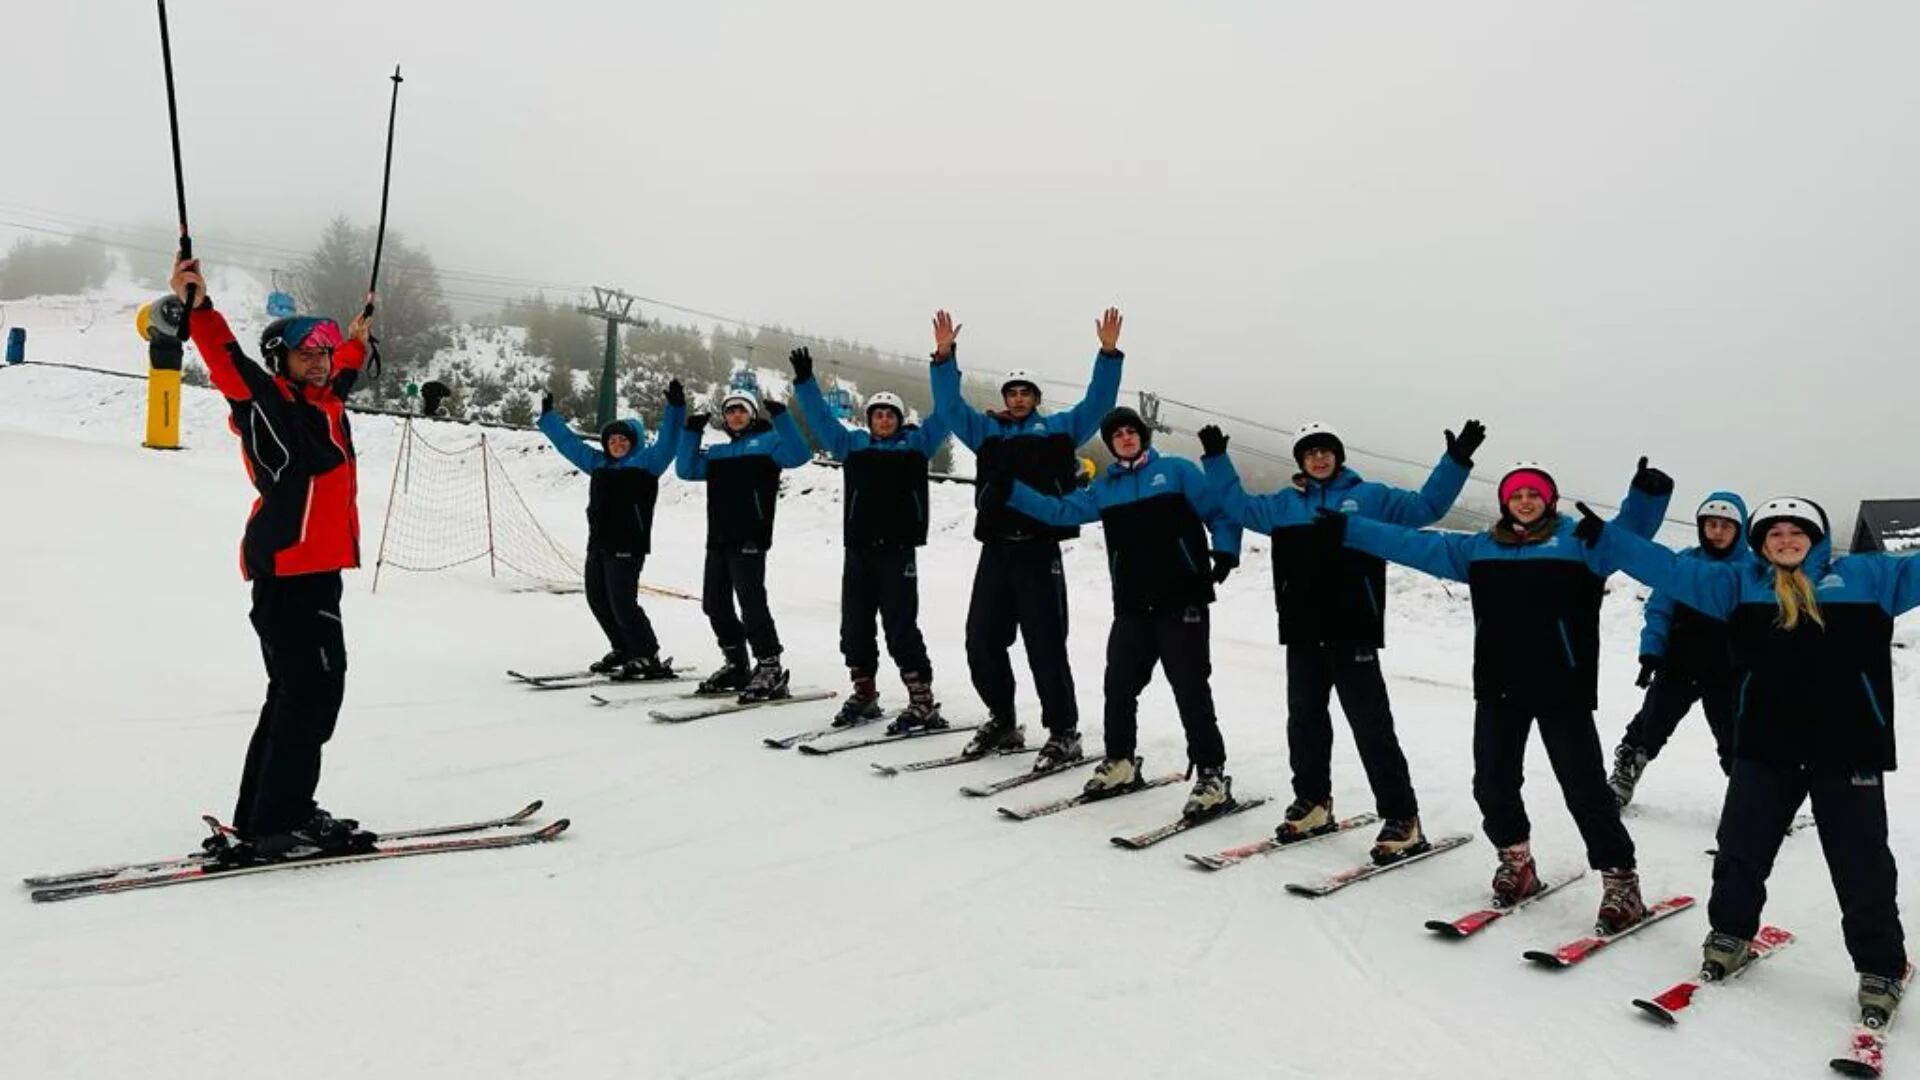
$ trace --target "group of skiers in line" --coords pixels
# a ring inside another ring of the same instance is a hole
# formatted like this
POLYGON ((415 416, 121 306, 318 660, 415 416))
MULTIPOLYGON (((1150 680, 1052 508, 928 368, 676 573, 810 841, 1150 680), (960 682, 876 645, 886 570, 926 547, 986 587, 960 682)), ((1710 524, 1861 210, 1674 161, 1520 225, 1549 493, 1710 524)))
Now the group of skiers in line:
MULTIPOLYGON (((1698 507, 1700 545, 1677 554, 1654 543, 1674 482, 1642 459, 1616 518, 1562 514, 1553 476, 1527 463, 1499 479, 1500 519, 1481 534, 1428 532, 1458 498, 1486 432, 1477 420, 1463 424, 1418 492, 1361 480, 1332 428, 1308 424, 1294 442, 1295 482, 1265 496, 1243 491, 1219 427, 1203 428, 1200 464, 1158 453, 1150 424, 1117 403, 1122 318, 1110 308, 1096 324, 1100 346, 1088 392, 1071 410, 1043 414, 1040 380, 1017 370, 1001 381, 1002 410, 980 411, 961 398, 956 325, 944 311, 934 317, 933 416, 916 427, 895 394, 870 397, 864 428, 843 424, 825 404, 805 348, 793 352, 794 393, 827 451, 845 463, 841 646, 854 686, 835 723, 849 725, 879 718, 877 616, 910 698, 890 731, 944 728, 918 618, 916 549, 927 539, 927 463, 950 433, 977 455, 975 536, 981 545, 965 629, 969 673, 988 714, 964 752, 972 757, 1024 747, 1009 649, 1023 638, 1048 734, 1034 767, 1054 771, 1082 760, 1059 543, 1096 519, 1105 527, 1114 610, 1105 683, 1105 746, 1088 793, 1113 795, 1143 783, 1135 750, 1137 698, 1158 663, 1170 681, 1197 778, 1185 811, 1206 816, 1233 805, 1210 687, 1208 605, 1238 562, 1242 529, 1271 537, 1280 637, 1287 655, 1288 738, 1295 796, 1277 832, 1287 842, 1333 829, 1330 697, 1338 694, 1383 822, 1372 855, 1385 863, 1429 849, 1380 670, 1388 560, 1471 585, 1475 625, 1474 794, 1496 849, 1495 903, 1515 904, 1540 891, 1521 788, 1527 734, 1535 724, 1603 885, 1597 929, 1617 931, 1646 916, 1621 807, 1681 716, 1702 701, 1728 774, 1703 971, 1721 978, 1747 962, 1774 856, 1799 805, 1811 796, 1866 1010, 1891 1014, 1906 966, 1881 780, 1894 762, 1891 638, 1894 617, 1920 604, 1920 558, 1832 554, 1826 513, 1806 498, 1771 499, 1750 514, 1734 494, 1717 492, 1698 507), (1652 587, 1639 678, 1649 694, 1607 770, 1597 731, 1598 617, 1606 577, 1618 569, 1652 587), (1097 431, 1115 461, 1082 488, 1075 451, 1097 431)), ((354 456, 344 405, 371 338, 364 316, 344 335, 330 318, 277 319, 261 338, 267 370, 245 356, 207 295, 197 260, 180 260, 172 277, 216 386, 228 398, 257 502, 241 549, 270 686, 243 773, 233 858, 367 844, 372 836, 314 803, 321 751, 336 721, 346 668, 338 572, 359 565, 354 456)), ((720 400, 724 441, 704 445, 709 416, 688 413, 682 387, 670 383, 660 434, 650 443, 637 420, 609 424, 595 450, 543 401, 540 428, 589 479, 588 601, 612 648, 598 667, 633 680, 672 676, 637 596, 660 478, 669 466, 706 486, 708 531, 702 603, 726 662, 700 688, 759 701, 786 695, 788 679, 764 584, 781 474, 812 456, 786 407, 737 389, 720 400)))

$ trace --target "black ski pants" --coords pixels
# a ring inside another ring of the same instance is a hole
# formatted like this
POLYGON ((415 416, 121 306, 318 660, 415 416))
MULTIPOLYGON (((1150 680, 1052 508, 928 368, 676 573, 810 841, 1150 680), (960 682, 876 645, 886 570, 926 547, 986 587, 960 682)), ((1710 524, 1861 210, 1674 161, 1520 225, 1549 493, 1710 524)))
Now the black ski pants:
POLYGON ((1210 689, 1210 618, 1205 604, 1152 613, 1116 614, 1111 626, 1106 655, 1104 731, 1106 758, 1133 758, 1137 745, 1138 696, 1150 681, 1156 664, 1164 668, 1186 736, 1188 761, 1197 768, 1218 768, 1225 765, 1225 750, 1210 689))
POLYGON ((1822 847, 1841 910, 1843 936, 1857 972, 1899 978, 1905 967, 1904 935, 1897 908, 1897 871, 1888 843, 1888 821, 1881 773, 1855 775, 1812 773, 1742 758, 1735 761, 1719 825, 1708 919, 1715 930, 1751 939, 1759 930, 1769 876, 1786 831, 1800 805, 1810 796, 1822 847))
POLYGON ((931 671, 925 643, 917 622, 919 605, 916 550, 911 547, 876 546, 872 547, 849 546, 845 551, 841 599, 840 649, 850 670, 863 677, 873 677, 878 667, 877 617, 884 630, 888 652, 902 674, 913 674, 930 681, 931 671))
POLYGON ((586 597, 590 608, 614 652, 632 660, 655 656, 660 644, 650 621, 638 601, 639 578, 645 563, 645 556, 637 554, 625 555, 589 550, 584 569, 586 597))
POLYGON ((1530 839, 1531 827, 1521 793, 1527 744, 1535 720, 1564 799, 1586 845, 1589 866, 1597 870, 1634 868, 1635 850, 1607 781, 1606 767, 1592 711, 1575 708, 1537 710, 1508 701, 1477 702, 1474 735, 1474 794, 1483 816, 1483 828, 1490 841, 1501 849, 1530 839))
POLYGON ((1723 774, 1731 773, 1734 728, 1733 721, 1734 684, 1731 679, 1701 680, 1684 674, 1662 671, 1656 675, 1646 692, 1642 706, 1625 731, 1623 742, 1644 752, 1650 760, 1658 756, 1682 719, 1697 701, 1702 707, 1712 734, 1723 774))
POLYGON ((756 543, 707 548, 702 595, 702 606, 723 652, 733 655, 744 644, 749 645, 756 660, 778 656, 782 650, 768 602, 765 584, 766 554, 756 543))
POLYGON ((1053 734, 1078 730, 1077 704, 1066 644, 1069 625, 1066 588, 1058 543, 1049 539, 983 543, 974 581, 966 625, 966 648, 973 685, 992 716, 1013 719, 1016 684, 1009 653, 1017 633, 1023 641, 1042 708, 1043 723, 1053 734))
POLYGON ((343 698, 347 663, 341 614, 342 578, 338 571, 254 580, 250 620, 258 636, 269 681, 266 698, 247 751, 233 822, 244 839, 285 832, 305 825, 315 813, 314 796, 320 776, 322 748, 333 733, 343 698))
POLYGON ((1375 649, 1350 645, 1292 644, 1286 646, 1288 714, 1287 733, 1295 796, 1316 801, 1332 796, 1331 764, 1334 735, 1329 705, 1332 693, 1337 692, 1376 803, 1377 813, 1385 820, 1405 820, 1417 817, 1418 807, 1406 759, 1396 736, 1388 695, 1375 649))

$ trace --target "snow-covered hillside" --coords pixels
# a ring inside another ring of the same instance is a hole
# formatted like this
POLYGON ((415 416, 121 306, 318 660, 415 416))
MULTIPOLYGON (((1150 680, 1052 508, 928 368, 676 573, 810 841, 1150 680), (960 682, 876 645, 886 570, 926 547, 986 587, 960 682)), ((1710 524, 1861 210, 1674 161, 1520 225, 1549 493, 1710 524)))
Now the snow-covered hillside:
MULTIPOLYGON (((1464 944, 1433 940, 1420 923, 1482 902, 1493 856, 1484 842, 1322 901, 1287 896, 1281 885, 1360 859, 1363 836, 1206 875, 1180 858, 1261 836, 1288 798, 1283 685, 1264 544, 1257 541, 1215 613, 1215 688, 1239 796, 1272 795, 1275 805, 1135 854, 1106 841, 1177 814, 1181 787, 1018 825, 954 788, 1018 770, 1016 759, 883 780, 869 766, 957 750, 958 737, 815 760, 762 748, 759 739, 823 723, 831 702, 668 726, 587 703, 584 693, 528 693, 501 677, 504 667, 571 668, 604 650, 580 597, 516 591, 474 566, 438 575, 348 575, 348 702, 328 753, 323 802, 378 827, 505 812, 538 795, 574 829, 543 848, 280 874, 40 907, 18 895, 0 930, 0 1076, 559 1077, 1587 1076, 1818 1075, 1845 1033, 1854 985, 1816 838, 1803 833, 1782 852, 1768 915, 1802 942, 1700 1005, 1677 1032, 1653 1028, 1626 1003, 1686 975, 1696 961, 1703 911, 1667 922, 1576 971, 1552 974, 1522 964, 1520 950, 1569 938, 1589 925, 1599 886, 1587 881, 1464 944)), ((264 683, 234 554, 250 495, 216 395, 189 391, 181 453, 142 451, 144 388, 137 382, 31 365, 0 371, 0 485, 7 517, 0 569, 0 811, 9 822, 0 862, 15 875, 180 850, 196 841, 198 812, 224 813, 264 683)), ((1429 833, 1472 832, 1468 599, 1464 589, 1394 570, 1385 666, 1429 833)), ((838 687, 839 472, 810 466, 787 475, 769 579, 796 682, 838 687)), ((1649 893, 1706 895, 1720 779, 1697 714, 1649 772, 1631 820, 1649 893)), ((948 715, 976 719, 961 642, 973 558, 965 488, 937 485, 934 536, 922 559, 923 617, 948 715)), ((1107 586, 1098 529, 1071 546, 1072 644, 1084 729, 1098 743, 1107 586)), ((545 526, 578 549, 587 484, 531 433, 492 436, 517 485, 545 526)), ((1610 746, 1633 711, 1639 588, 1620 579, 1605 607, 1602 734, 1610 746)), ((664 483, 648 580, 697 590, 703 523, 699 489, 664 483)), ((143 369, 128 298, 88 332, 35 328, 33 356, 143 369)), ((1578 867, 1582 849, 1536 745, 1528 791, 1545 871, 1578 867)), ((376 543, 399 428, 373 416, 356 418, 366 546, 376 543)), ((717 659, 697 603, 654 598, 649 609, 670 654, 706 669, 717 659)), ((1170 696, 1158 681, 1143 702, 1141 751, 1155 771, 1184 763, 1170 696)), ((1916 851, 1920 804, 1900 774, 1890 787, 1896 853, 1916 851)), ((1345 732, 1334 763, 1340 810, 1371 808, 1345 732)), ((1073 791, 1078 775, 1041 782, 1003 800, 1024 804, 1073 791)), ((1897 653, 1900 706, 1920 709, 1911 649, 1897 653)), ((1920 1038, 1898 1032, 1893 1076, 1920 1059, 1920 1038)), ((435 425, 434 441, 459 445, 466 429, 435 425)))

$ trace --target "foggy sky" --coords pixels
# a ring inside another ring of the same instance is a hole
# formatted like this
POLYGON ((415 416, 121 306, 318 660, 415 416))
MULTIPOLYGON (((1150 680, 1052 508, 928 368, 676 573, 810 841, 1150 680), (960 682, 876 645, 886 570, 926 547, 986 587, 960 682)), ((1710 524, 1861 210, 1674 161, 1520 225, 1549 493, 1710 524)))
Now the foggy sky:
MULTIPOLYGON (((1642 452, 1677 475, 1681 515, 1709 488, 1812 494, 1844 522, 1860 497, 1920 494, 1914 461, 1916 285, 1920 9, 1908 3, 1608 2, 907 3, 257 3, 174 0, 171 15, 194 231, 305 246, 336 212, 372 223, 391 66, 405 65, 391 221, 449 267, 546 282, 607 284, 697 307, 923 353, 935 306, 956 312, 970 370, 1031 366, 1058 380, 1084 380, 1100 307, 1124 308, 1128 390, 1149 389, 1285 426, 1322 418, 1358 443, 1425 460, 1441 450, 1440 429, 1476 414, 1492 429, 1481 470, 1537 458, 1571 491, 1614 497, 1642 452)), ((14 10, 0 48, 0 220, 24 208, 111 222, 172 220, 172 188, 153 5, 78 1, 14 10)))

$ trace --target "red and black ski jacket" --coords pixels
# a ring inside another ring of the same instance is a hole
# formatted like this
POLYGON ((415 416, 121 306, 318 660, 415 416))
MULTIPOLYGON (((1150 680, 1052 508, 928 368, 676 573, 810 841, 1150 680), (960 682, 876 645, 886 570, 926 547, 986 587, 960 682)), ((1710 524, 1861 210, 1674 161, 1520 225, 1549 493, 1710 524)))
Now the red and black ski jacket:
POLYGON ((344 401, 358 380, 367 349, 351 339, 334 351, 331 381, 323 388, 299 384, 269 373, 243 352, 222 315, 210 307, 193 311, 189 331, 215 385, 231 405, 230 428, 240 440, 247 472, 258 494, 246 525, 241 548, 241 571, 247 580, 352 569, 360 565, 356 459, 344 401))

